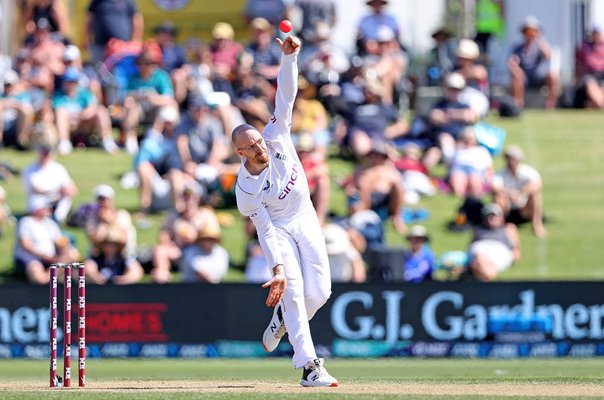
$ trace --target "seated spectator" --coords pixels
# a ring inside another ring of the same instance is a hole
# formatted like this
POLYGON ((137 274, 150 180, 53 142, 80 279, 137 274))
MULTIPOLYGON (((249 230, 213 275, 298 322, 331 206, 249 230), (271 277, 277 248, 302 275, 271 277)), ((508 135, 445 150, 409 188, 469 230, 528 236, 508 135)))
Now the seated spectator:
POLYGON ((295 0, 295 6, 301 14, 301 20, 300 36, 304 42, 310 42, 313 38, 316 31, 316 27, 320 24, 325 24, 329 29, 333 28, 336 22, 336 6, 334 0, 295 0))
POLYGON ((167 217, 159 233, 159 238, 153 254, 153 269, 151 273, 153 280, 157 283, 168 283, 171 279, 171 272, 174 266, 178 265, 183 253, 183 249, 187 246, 191 245, 196 241, 197 233, 207 224, 218 225, 218 221, 215 213, 210 207, 204 206, 200 206, 200 194, 197 186, 191 185, 186 185, 182 195, 184 204, 184 208, 181 212, 174 211, 167 217))
POLYGON ((435 166, 442 158, 446 163, 453 157, 455 150, 455 141, 466 126, 472 125, 478 120, 479 116, 469 105, 460 101, 459 96, 462 91, 465 87, 465 80, 461 74, 455 72, 448 75, 445 80, 445 90, 444 97, 433 106, 428 116, 429 122, 433 129, 433 139, 436 145, 428 149, 424 159, 424 163, 429 169, 435 166))
POLYGON ((185 66, 187 62, 186 56, 184 48, 174 41, 178 33, 177 29, 171 21, 164 21, 154 29, 156 43, 159 45, 162 55, 162 62, 161 67, 170 74, 174 90, 174 97, 178 104, 182 104, 187 95, 187 70, 185 66))
POLYGON ((53 105, 55 112, 55 119, 59 138, 58 151, 60 155, 66 155, 71 153, 73 148, 70 137, 72 133, 83 133, 91 136, 94 132, 100 134, 103 149, 109 153, 114 153, 119 149, 112 136, 111 120, 106 107, 100 104, 92 92, 88 89, 78 86, 81 74, 75 67, 68 67, 62 77, 62 88, 56 91, 53 97, 53 105))
POLYGON ((524 153, 520 147, 511 145, 504 151, 505 163, 505 168, 497 172, 494 177, 492 186, 493 196, 493 201, 501 206, 507 221, 516 224, 531 221, 535 237, 545 237, 546 231, 543 225, 542 182, 539 172, 534 168, 522 162, 524 158, 524 153))
POLYGON ((361 254, 357 250, 351 241, 347 231, 343 228, 333 223, 329 223, 323 227, 323 232, 329 261, 331 277, 332 282, 365 282, 367 273, 361 254))
POLYGON ((253 59, 251 54, 247 53, 243 53, 236 71, 236 77, 232 83, 233 96, 233 104, 240 110, 246 121, 250 121, 252 125, 261 126, 272 116, 272 111, 270 104, 276 93, 275 87, 265 78, 255 73, 253 69, 253 59))
POLYGON ((524 104, 525 86, 538 88, 544 85, 547 87, 548 91, 547 99, 545 104, 546 108, 555 108, 560 88, 560 78, 557 71, 553 71, 550 65, 551 59, 551 49, 549 44, 541 35, 541 30, 539 21, 533 16, 527 16, 523 21, 521 27, 521 31, 524 38, 523 42, 514 48, 508 62, 508 67, 510 71, 512 80, 511 93, 519 107, 523 108, 524 104))
POLYGON ((229 79, 230 75, 237 70, 238 62, 238 58, 244 49, 242 45, 234 40, 235 33, 232 26, 228 23, 224 22, 217 22, 212 29, 212 41, 210 45, 210 50, 212 58, 213 73, 225 79, 229 79))
POLYGON ((250 25, 253 35, 252 42, 246 48, 246 52, 252 55, 253 63, 253 72, 272 82, 276 82, 276 79, 280 64, 281 58, 281 52, 277 43, 273 41, 274 33, 274 28, 266 19, 258 17, 252 20, 250 25))
POLYGON ((392 163, 389 156, 390 148, 383 142, 375 142, 365 159, 366 165, 356 172, 351 183, 347 189, 349 200, 349 213, 354 214, 362 210, 371 210, 378 214, 382 222, 391 219, 395 229, 402 234, 406 229, 401 213, 404 202, 404 189, 400 175, 392 163))
POLYGON ((222 162, 226 155, 225 134, 220 120, 211 114, 206 102, 202 97, 197 96, 190 99, 188 103, 189 111, 175 129, 176 143, 184 173, 193 179, 197 178, 202 180, 201 184, 205 191, 204 196, 208 195, 210 188, 220 173, 222 162), (203 176, 197 176, 203 173, 203 176))
POLYGON ((304 78, 300 76, 298 80, 298 90, 296 99, 294 103, 293 112, 292 125, 291 129, 293 133, 307 132, 311 135, 315 146, 315 152, 323 158, 327 157, 328 146, 330 142, 329 121, 328 115, 324 107, 319 100, 316 99, 316 87, 312 85, 304 78))
POLYGON ((456 63, 455 72, 459 73, 464 77, 466 84, 459 97, 460 101, 467 104, 481 116, 486 116, 489 110, 489 79, 487 69, 476 61, 480 55, 480 51, 478 46, 472 39, 461 39, 456 50, 456 63))
POLYGON ((410 228, 409 233, 405 236, 409 244, 409 249, 405 251, 404 276, 404 281, 409 282, 418 283, 432 280, 432 274, 436 266, 435 257, 428 245, 429 237, 427 230, 424 226, 419 225, 415 225, 410 228))
POLYGON ((337 45, 330 42, 331 29, 327 23, 319 22, 314 29, 311 40, 305 42, 303 48, 301 48, 299 56, 299 65, 302 75, 308 79, 311 84, 319 88, 326 84, 335 84, 339 82, 341 75, 345 73, 350 67, 350 63, 348 57, 343 49, 337 45))
POLYGON ((430 86, 440 86, 442 78, 448 75, 454 68, 455 54, 455 50, 450 39, 453 37, 452 33, 445 28, 439 28, 431 35, 435 42, 434 46, 430 51, 430 58, 428 66, 426 70, 427 80, 427 84, 430 86))
POLYGON ((37 22, 36 28, 33 34, 33 41, 26 46, 29 51, 29 57, 33 64, 47 70, 54 75, 61 75, 64 69, 63 60, 63 56, 65 48, 62 37, 51 34, 51 27, 49 21, 45 18, 40 18, 37 22))
POLYGON ((97 254, 92 256, 84 262, 85 267, 87 271, 87 278, 92 282, 96 284, 104 284, 111 283, 120 285, 133 284, 139 282, 144 274, 143 268, 137 260, 128 259, 125 253, 128 232, 115 225, 103 225, 97 230, 96 235, 98 241, 95 244, 97 254))
POLYGON ((173 204, 178 210, 182 209, 182 200, 180 196, 185 180, 182 170, 182 163, 179 156, 173 132, 180 118, 177 108, 167 106, 160 109, 140 148, 133 161, 134 168, 138 175, 141 212, 140 218, 143 218, 154 209, 166 208, 165 202, 170 198, 165 196, 170 193, 173 204), (154 195, 159 201, 154 205, 154 195))
MULTIPOLYGON (((109 231, 118 232, 120 237, 125 234, 125 240, 119 254, 122 257, 127 268, 132 268, 130 277, 136 277, 136 271, 140 266, 136 258, 137 254, 136 244, 137 238, 137 233, 132 221, 130 214, 124 209, 117 209, 114 202, 115 192, 111 186, 104 184, 100 184, 94 189, 94 193, 96 201, 91 209, 92 211, 85 220, 84 226, 88 239, 92 246, 88 258, 93 264, 101 256, 103 248, 102 244, 109 231)), ((102 279, 101 275, 97 275, 99 284, 111 279, 111 274, 102 279)), ((127 280, 130 278, 119 278, 118 280, 127 280)), ((98 270, 103 269, 99 263, 99 267, 98 270)))
POLYGON ((0 143, 7 145, 14 145, 20 148, 26 148, 30 145, 31 139, 31 132, 33 125, 35 115, 31 97, 26 88, 26 84, 22 82, 17 72, 12 69, 4 73, 3 81, 4 89, 2 96, 0 98, 0 143))
POLYGON ((269 268, 257 235, 257 231, 254 224, 249 217, 246 217, 244 229, 248 240, 245 250, 245 281, 249 283, 264 283, 270 280, 273 276, 272 272, 269 268))
MULTIPOLYGON (((70 44, 65 47, 65 51, 63 55, 63 62, 66 69, 72 67, 77 69, 80 73, 79 85, 83 88, 88 89, 93 93, 100 104, 103 104, 104 100, 104 95, 100 76, 95 66, 88 64, 83 64, 80 50, 76 45, 70 44)), ((61 76, 57 76, 55 80, 55 88, 61 88, 61 76)))
POLYGON ((488 150, 477 142, 475 133, 471 127, 466 127, 460 134, 457 144, 457 148, 449 165, 449 183, 455 195, 462 198, 471 197, 481 197, 491 182, 493 171, 493 160, 488 150))
POLYGON ((129 80, 127 88, 127 94, 124 100, 124 115, 122 123, 122 129, 124 137, 126 150, 131 154, 135 154, 138 150, 137 129, 139 123, 151 123, 161 107, 169 106, 176 107, 173 88, 169 74, 158 66, 161 55, 154 50, 152 46, 145 46, 137 59, 137 72, 134 77, 129 80))
POLYGON ((77 262, 79 258, 78 250, 72 246, 68 238, 63 235, 58 224, 51 219, 51 210, 46 198, 42 196, 31 196, 28 200, 28 215, 22 218, 19 222, 17 230, 16 246, 14 257, 17 273, 24 275, 31 283, 40 284, 48 284, 50 277, 48 269, 52 263, 68 263, 77 262))
POLYGON ((486 282, 492 281, 502 272, 510 268, 514 262, 520 258, 520 242, 518 233, 515 225, 505 222, 503 211, 499 205, 492 203, 484 206, 482 211, 483 219, 483 224, 476 228, 469 247, 469 256, 470 260, 469 271, 476 279, 486 282))
POLYGON ((378 40, 378 31, 382 26, 386 26, 393 32, 395 37, 398 38, 400 34, 400 29, 397 21, 394 15, 387 13, 384 9, 388 2, 387 0, 369 0, 365 3, 371 8, 371 12, 367 15, 363 16, 358 25, 357 39, 362 43, 369 40, 378 40))
POLYGON ((421 147, 414 142, 407 142, 402 149, 402 156, 394 161, 394 166, 401 174, 405 191, 405 204, 415 204, 419 202, 421 196, 432 196, 435 192, 435 187, 431 179, 429 172, 421 160, 422 154, 421 147))
POLYGON ((188 83, 187 84, 190 96, 194 98, 197 97, 206 98, 209 94, 214 92, 213 83, 215 76, 213 71, 212 58, 212 54, 208 45, 201 43, 196 43, 191 46, 191 59, 187 69, 188 73, 187 79, 188 83))
POLYGON ((579 81, 578 95, 582 106, 592 107, 604 109, 604 43, 602 27, 596 24, 592 29, 588 39, 583 42, 577 51, 576 60, 576 74, 579 81))
POLYGON ((219 245, 221 238, 220 226, 217 224, 206 224, 198 231, 195 243, 186 247, 183 251, 180 263, 180 270, 182 274, 182 281, 186 283, 193 283, 197 282, 217 284, 223 280, 228 270, 229 264, 229 255, 227 251, 219 245))
POLYGON ((77 193, 77 189, 67 170, 60 164, 54 160, 52 146, 47 143, 43 143, 38 146, 38 160, 27 167, 24 172, 22 177, 25 190, 28 199, 35 195, 43 197, 54 211, 53 215, 55 220, 60 224, 64 223, 72 207, 73 199, 77 193))
POLYGON ((315 147, 312 135, 308 133, 301 133, 297 138, 295 148, 307 178, 312 202, 320 222, 323 225, 327 216, 329 207, 330 189, 329 169, 325 160, 315 152, 315 147))
POLYGON ((353 153, 356 157, 361 158, 368 154, 372 146, 372 142, 379 141, 391 140, 403 135, 407 132, 408 126, 405 120, 399 118, 396 107, 384 103, 382 99, 384 92, 384 86, 376 79, 366 80, 364 87, 365 102, 359 105, 349 112, 346 119, 348 140, 353 153))

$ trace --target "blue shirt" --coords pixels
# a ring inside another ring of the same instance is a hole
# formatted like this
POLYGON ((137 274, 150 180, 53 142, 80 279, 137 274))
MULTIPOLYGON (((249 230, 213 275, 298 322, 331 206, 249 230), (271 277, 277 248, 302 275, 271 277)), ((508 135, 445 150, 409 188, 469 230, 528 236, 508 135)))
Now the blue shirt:
POLYGON ((143 91, 151 91, 163 95, 173 96, 174 95, 172 83, 170 77, 167 72, 159 68, 155 68, 147 80, 138 75, 132 77, 128 84, 127 90, 130 92, 143 91))
POLYGON ((425 245, 419 252, 415 254, 410 251, 405 252, 404 279, 407 282, 420 283, 420 282, 432 280, 432 274, 435 264, 435 258, 433 252, 425 245))

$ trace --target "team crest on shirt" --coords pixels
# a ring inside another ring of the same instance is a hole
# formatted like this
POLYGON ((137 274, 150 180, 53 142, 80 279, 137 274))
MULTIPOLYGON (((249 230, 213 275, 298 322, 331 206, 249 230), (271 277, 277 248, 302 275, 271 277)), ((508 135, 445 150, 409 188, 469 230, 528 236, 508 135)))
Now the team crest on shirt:
POLYGON ((267 179, 265 186, 262 190, 264 191, 268 191, 270 189, 271 185, 269 181, 267 179))
POLYGON ((288 158, 287 155, 280 153, 276 153, 275 158, 276 158, 282 161, 287 161, 288 158))

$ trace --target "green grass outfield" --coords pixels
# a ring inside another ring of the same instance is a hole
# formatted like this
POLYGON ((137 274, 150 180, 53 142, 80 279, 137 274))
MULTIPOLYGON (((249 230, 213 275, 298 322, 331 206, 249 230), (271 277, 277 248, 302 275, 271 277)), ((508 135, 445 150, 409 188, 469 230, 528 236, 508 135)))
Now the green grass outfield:
MULTIPOLYGON (((507 144, 520 144, 525 150, 527 162, 538 168, 543 174, 545 211, 551 222, 546 226, 550 235, 541 241, 533 236, 529 226, 521 227, 522 259, 512 268, 501 275, 500 280, 559 280, 604 279, 604 113, 596 111, 570 110, 549 111, 533 110, 516 119, 503 119, 493 116, 488 121, 507 130, 507 144)), ((111 156, 97 149, 76 150, 70 157, 59 157, 59 161, 66 166, 80 189, 75 205, 92 200, 92 190, 98 183, 110 183, 117 191, 116 204, 132 211, 138 208, 137 190, 124 190, 119 187, 119 177, 131 168, 131 157, 126 154, 111 156)), ((460 200, 448 195, 440 194, 422 201, 420 206, 430 210, 431 218, 425 222, 432 236, 432 246, 438 255, 447 250, 463 250, 467 248, 470 233, 449 233, 444 226, 453 216, 460 200)), ((220 210, 234 216, 236 223, 223 229, 223 244, 229 252, 234 265, 243 262, 244 238, 241 219, 236 209, 220 210)), ((353 163, 331 158, 329 162, 332 175, 332 187, 331 210, 340 215, 345 213, 345 197, 336 182, 338 178, 350 173, 353 163)), ((14 244, 14 229, 5 226, 0 241, 0 282, 6 280, 12 268, 12 251, 14 244)), ((8 191, 8 203, 15 212, 22 213, 26 206, 20 177, 8 181, 0 183, 8 191)), ((0 150, 0 159, 22 169, 34 160, 36 153, 20 153, 10 150, 0 150)), ((153 216, 153 227, 138 232, 139 245, 151 246, 156 242, 157 234, 163 215, 153 216)), ((388 225, 387 239, 390 244, 405 244, 403 237, 394 233, 388 225)), ((86 255, 87 243, 81 231, 74 231, 81 253, 86 255)), ((241 281, 243 277, 240 271, 230 270, 227 281, 241 281)), ((501 166, 502 160, 498 158, 495 165, 501 166)))
POLYGON ((604 398, 604 362, 600 359, 462 360, 430 359, 352 359, 326 360, 329 371, 341 381, 339 388, 303 388, 299 387, 300 371, 294 371, 288 358, 250 360, 211 359, 185 360, 160 359, 154 360, 87 360, 87 388, 67 388, 48 389, 48 361, 0 360, 0 399, 181 399, 214 398, 249 399, 295 399, 316 398, 359 399, 452 399, 555 398, 559 399, 582 398, 604 398))

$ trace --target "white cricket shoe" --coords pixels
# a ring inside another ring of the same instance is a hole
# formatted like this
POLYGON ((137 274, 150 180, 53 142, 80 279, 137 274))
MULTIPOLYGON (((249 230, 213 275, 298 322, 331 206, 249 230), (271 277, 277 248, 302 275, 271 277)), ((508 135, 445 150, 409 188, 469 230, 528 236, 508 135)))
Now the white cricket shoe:
POLYGON ((304 367, 303 375, 300 384, 306 387, 338 387, 338 381, 334 377, 330 375, 324 367, 324 358, 317 358, 319 359, 312 360, 306 363, 304 367))
POLYGON ((283 314, 283 303, 280 301, 274 308, 273 315, 270 322, 268 326, 265 330, 263 336, 262 342, 264 349, 268 352, 272 352, 278 345, 280 341, 287 331, 284 323, 283 314))

